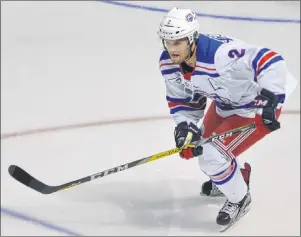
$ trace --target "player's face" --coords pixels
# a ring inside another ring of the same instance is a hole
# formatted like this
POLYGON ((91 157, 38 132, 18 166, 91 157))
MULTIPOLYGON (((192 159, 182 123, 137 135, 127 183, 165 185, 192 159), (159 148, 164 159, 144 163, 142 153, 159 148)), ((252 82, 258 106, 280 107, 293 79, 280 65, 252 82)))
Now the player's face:
POLYGON ((179 40, 165 40, 164 42, 166 49, 167 49, 173 63, 178 64, 182 63, 182 62, 188 58, 189 54, 189 46, 188 39, 181 39, 179 40))

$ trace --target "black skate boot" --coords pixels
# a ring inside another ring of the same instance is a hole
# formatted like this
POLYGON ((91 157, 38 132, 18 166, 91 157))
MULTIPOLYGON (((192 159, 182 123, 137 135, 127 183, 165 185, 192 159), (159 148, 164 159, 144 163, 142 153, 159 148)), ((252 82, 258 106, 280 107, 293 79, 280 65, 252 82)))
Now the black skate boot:
POLYGON ((205 182, 204 182, 201 189, 200 195, 203 196, 217 197, 221 197, 225 195, 218 189, 218 187, 210 180, 205 182))
MULTIPOLYGON (((218 197, 224 197, 224 195, 218 188, 211 180, 207 180, 209 181, 204 182, 202 186, 200 194, 201 196, 218 197)), ((250 176, 251 172, 251 168, 250 164, 246 163, 244 163, 244 168, 242 168, 240 169, 244 179, 249 189, 250 176)))
POLYGON ((243 199, 243 200, 238 203, 232 203, 227 200, 224 205, 219 212, 216 220, 217 224, 220 226, 220 231, 223 232, 235 223, 243 216, 249 211, 250 207, 251 200, 251 196, 249 192, 247 192, 247 193, 243 199))

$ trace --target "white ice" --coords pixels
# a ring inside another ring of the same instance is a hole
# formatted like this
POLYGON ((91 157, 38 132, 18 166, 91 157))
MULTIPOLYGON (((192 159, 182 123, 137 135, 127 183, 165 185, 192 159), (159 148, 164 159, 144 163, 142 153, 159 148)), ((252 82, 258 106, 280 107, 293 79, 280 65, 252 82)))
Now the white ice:
MULTIPOLYGON (((173 125, 165 100, 165 85, 158 68, 158 62, 161 46, 156 33, 164 13, 134 9, 97 2, 7 2, 1 2, 1 183, 1 209, 5 208, 74 232, 83 235, 218 235, 215 219, 224 199, 199 197, 200 184, 208 179, 199 169, 197 160, 183 161, 176 155, 50 195, 42 195, 18 183, 9 176, 7 169, 12 164, 22 167, 37 178, 50 185, 57 185, 156 153, 174 147, 173 136, 173 125), (6 138, 7 134, 30 129, 107 120, 163 116, 168 119, 90 127, 6 138)), ((300 235, 300 97, 299 86, 284 108, 285 113, 281 118, 282 128, 247 151, 239 158, 239 162, 248 161, 252 164, 251 190, 253 201, 251 210, 234 228, 225 233, 231 235, 300 235)), ((235 21, 206 18, 199 18, 202 31, 206 33, 222 33, 274 49, 283 55, 293 75, 299 80, 300 50, 300 24, 235 21)), ((238 16, 295 19, 300 19, 300 2, 247 2, 243 3, 227 2, 179 2, 178 6, 191 7, 197 12, 238 16)), ((1 212, 1 235, 67 235, 66 232, 27 221, 1 212)), ((135 2, 139 4, 170 9, 173 2, 135 2)))

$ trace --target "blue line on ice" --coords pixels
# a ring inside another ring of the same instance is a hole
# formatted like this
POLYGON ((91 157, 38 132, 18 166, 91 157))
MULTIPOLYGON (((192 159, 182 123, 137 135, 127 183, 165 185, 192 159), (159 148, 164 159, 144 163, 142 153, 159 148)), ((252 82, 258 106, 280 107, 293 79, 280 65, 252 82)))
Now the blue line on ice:
POLYGON ((1 207, 1 212, 12 217, 32 223, 46 228, 60 233, 72 236, 82 236, 81 234, 74 232, 65 228, 61 227, 58 226, 42 220, 17 212, 7 208, 1 207))
MULTIPOLYGON (((300 19, 286 19, 266 18, 245 17, 234 16, 216 15, 214 14, 196 13, 199 17, 211 18, 220 19, 230 20, 243 21, 263 22, 276 23, 295 23, 300 24, 300 19)), ((96 0, 103 3, 104 3, 121 6, 130 8, 134 8, 142 10, 152 11, 159 12, 168 12, 169 10, 161 8, 146 6, 144 6, 136 4, 122 2, 114 1, 104 1, 96 0)))

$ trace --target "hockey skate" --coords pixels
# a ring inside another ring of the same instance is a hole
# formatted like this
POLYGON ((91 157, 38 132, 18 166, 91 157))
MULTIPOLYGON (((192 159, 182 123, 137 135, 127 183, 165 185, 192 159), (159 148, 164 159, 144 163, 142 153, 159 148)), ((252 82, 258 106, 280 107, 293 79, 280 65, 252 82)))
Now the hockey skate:
MULTIPOLYGON (((207 180, 209 181, 204 182, 202 186, 200 194, 201 196, 218 197, 225 197, 225 196, 211 180, 207 180)), ((244 168, 242 168, 240 169, 249 190, 250 175, 251 173, 251 167, 249 163, 244 163, 244 168)))
POLYGON ((217 223, 220 227, 219 231, 222 232, 226 230, 233 225, 243 216, 250 210, 251 196, 249 192, 249 190, 243 199, 243 200, 238 203, 232 203, 227 200, 224 205, 219 212, 216 221, 217 223))

